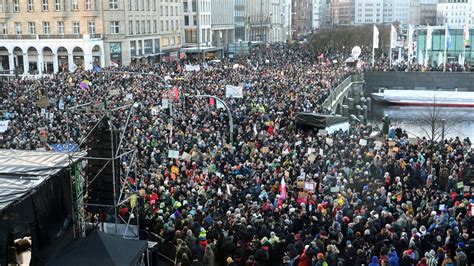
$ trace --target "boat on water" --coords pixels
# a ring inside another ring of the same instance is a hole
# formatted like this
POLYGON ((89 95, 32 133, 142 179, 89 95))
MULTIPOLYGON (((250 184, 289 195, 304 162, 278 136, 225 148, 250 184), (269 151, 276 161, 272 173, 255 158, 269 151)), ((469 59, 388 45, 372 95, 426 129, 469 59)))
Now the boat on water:
POLYGON ((474 92, 460 91, 439 91, 417 90, 385 90, 382 92, 372 93, 372 98, 376 101, 388 104, 407 106, 434 106, 434 105, 442 107, 474 107, 474 92))

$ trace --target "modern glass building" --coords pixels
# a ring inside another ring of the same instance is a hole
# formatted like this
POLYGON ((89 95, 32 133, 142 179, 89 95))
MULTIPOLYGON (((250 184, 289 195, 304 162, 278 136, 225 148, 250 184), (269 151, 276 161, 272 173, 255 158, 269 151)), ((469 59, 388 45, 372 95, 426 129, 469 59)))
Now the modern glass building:
MULTIPOLYGON (((426 54, 427 29, 426 27, 416 29, 416 33, 418 34, 418 38, 416 50, 417 52, 418 58, 426 59, 426 55, 428 53, 429 62, 432 64, 438 64, 443 62, 445 43, 445 26, 433 26, 432 41, 432 47, 426 54)), ((474 66, 474 49, 471 44, 470 48, 464 46, 463 32, 463 28, 450 28, 449 31, 451 38, 451 43, 447 50, 447 57, 448 63, 458 62, 460 54, 462 57, 465 53, 465 62, 474 66)), ((471 28, 469 32, 469 39, 472 44, 474 36, 474 26, 471 25, 471 28)))

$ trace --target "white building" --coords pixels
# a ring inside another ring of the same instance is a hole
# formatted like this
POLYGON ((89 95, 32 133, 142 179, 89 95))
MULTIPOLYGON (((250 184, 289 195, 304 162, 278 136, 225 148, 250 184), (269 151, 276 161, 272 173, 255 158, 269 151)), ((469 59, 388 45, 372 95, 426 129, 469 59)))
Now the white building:
POLYGON ((292 1, 290 0, 283 0, 282 3, 283 23, 284 40, 290 40, 292 35, 291 30, 292 24, 291 26, 292 16, 292 1))
POLYGON ((402 23, 408 23, 410 18, 410 8, 411 2, 417 0, 355 0, 355 13, 354 24, 363 24, 392 23, 396 21, 402 23))
POLYGON ((226 47, 230 43, 234 42, 234 32, 235 28, 234 21, 234 0, 212 0, 211 13, 212 45, 218 47, 226 47))
POLYGON ((184 43, 185 46, 198 46, 203 47, 211 45, 212 36, 211 29, 211 0, 183 0, 184 29, 185 40, 184 43))
POLYGON ((474 1, 470 0, 440 0, 437 4, 437 22, 439 25, 443 25, 446 23, 453 25, 461 26, 467 24, 471 24, 474 22, 474 18, 472 13, 474 10, 474 1))
POLYGON ((322 15, 323 9, 323 2, 326 2, 323 0, 312 0, 311 5, 311 26, 313 30, 316 29, 318 29, 322 27, 323 13, 322 15))

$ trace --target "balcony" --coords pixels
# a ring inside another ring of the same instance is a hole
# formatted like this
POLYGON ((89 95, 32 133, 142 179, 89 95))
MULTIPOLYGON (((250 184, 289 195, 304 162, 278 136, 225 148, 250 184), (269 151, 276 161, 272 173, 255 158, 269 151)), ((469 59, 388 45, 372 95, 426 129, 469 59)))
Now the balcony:
POLYGON ((19 35, 8 34, 4 35, 0 35, 0 39, 36 39, 36 35, 19 35))
POLYGON ((62 34, 64 35, 56 34, 52 34, 48 35, 38 35, 39 39, 82 39, 83 37, 83 35, 81 34, 62 34))

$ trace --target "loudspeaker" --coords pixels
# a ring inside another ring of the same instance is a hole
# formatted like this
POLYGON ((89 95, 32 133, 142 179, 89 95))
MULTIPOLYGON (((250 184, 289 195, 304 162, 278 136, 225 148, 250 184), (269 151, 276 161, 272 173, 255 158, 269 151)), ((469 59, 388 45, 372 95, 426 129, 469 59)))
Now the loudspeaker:
POLYGON ((88 197, 85 204, 87 212, 96 213, 101 213, 106 212, 114 206, 120 190, 120 160, 114 156, 118 147, 119 137, 119 132, 115 130, 110 130, 107 120, 103 120, 100 124, 89 136, 87 141, 88 151, 88 169, 87 173, 88 193, 88 197), (94 206, 90 206, 89 204, 107 205, 109 207, 94 206))

